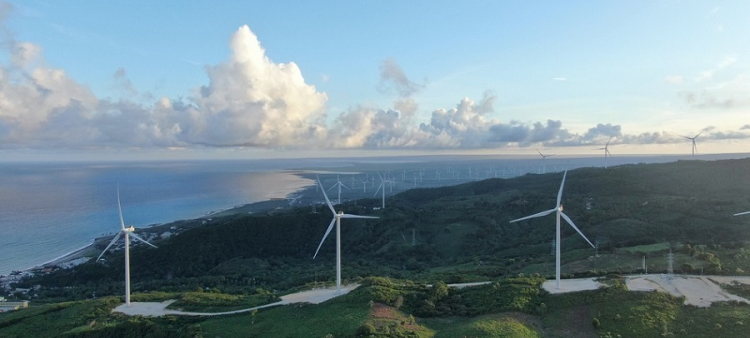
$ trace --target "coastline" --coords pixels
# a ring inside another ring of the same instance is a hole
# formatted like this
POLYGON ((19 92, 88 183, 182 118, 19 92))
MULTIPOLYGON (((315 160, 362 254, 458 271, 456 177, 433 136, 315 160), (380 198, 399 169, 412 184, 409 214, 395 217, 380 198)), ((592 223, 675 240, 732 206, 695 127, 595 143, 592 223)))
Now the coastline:
POLYGON ((76 258, 80 258, 82 255, 78 255, 92 248, 96 241, 96 239, 92 239, 88 244, 70 252, 38 265, 22 270, 25 271, 33 270, 59 264, 76 258))
MULTIPOLYGON (((314 185, 303 187, 288 193, 285 198, 275 198, 214 210, 208 211, 202 216, 194 218, 181 219, 173 220, 169 222, 152 224, 143 228, 139 228, 141 233, 156 233, 168 230, 177 224, 185 224, 194 223, 198 226, 203 225, 202 220, 209 220, 216 217, 221 217, 230 216, 243 213, 251 213, 268 212, 276 210, 282 210, 294 207, 289 204, 290 200, 314 190, 314 185)), ((63 265, 70 262, 81 258, 88 257, 93 260, 99 252, 96 249, 97 244, 102 241, 107 242, 111 240, 117 234, 112 234, 92 239, 85 245, 69 252, 39 264, 20 270, 12 270, 12 273, 18 271, 22 273, 32 273, 41 269, 63 265)), ((304 170, 298 170, 286 173, 308 179, 310 178, 304 170)), ((182 231, 189 229, 194 227, 189 227, 182 231)))

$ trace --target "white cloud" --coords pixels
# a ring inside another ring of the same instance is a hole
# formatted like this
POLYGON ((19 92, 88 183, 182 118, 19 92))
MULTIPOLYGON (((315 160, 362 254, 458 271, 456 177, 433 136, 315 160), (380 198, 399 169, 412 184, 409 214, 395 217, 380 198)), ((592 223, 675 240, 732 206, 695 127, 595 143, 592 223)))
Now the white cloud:
POLYGON ((235 32, 230 41, 232 53, 228 61, 206 69, 210 81, 209 85, 201 87, 191 100, 197 108, 189 110, 189 118, 180 120, 182 133, 178 138, 189 143, 224 144, 250 144, 273 147, 306 144, 322 136, 320 122, 324 116, 324 107, 327 100, 326 94, 317 92, 314 86, 306 84, 299 68, 295 63, 274 63, 266 55, 257 38, 246 25, 235 32))
MULTIPOLYGON (((420 106, 412 95, 422 87, 409 79, 394 60, 385 60, 381 66, 381 87, 399 94, 389 109, 355 107, 339 114, 330 125, 325 125, 327 96, 306 82, 296 63, 276 63, 268 58, 258 39, 246 25, 234 32, 230 40, 231 53, 226 61, 206 68, 209 82, 184 99, 161 98, 145 105, 135 97, 144 98, 129 80, 125 68, 114 72, 114 84, 124 95, 118 100, 97 98, 90 89, 70 78, 63 70, 46 67, 40 46, 16 41, 5 33, 3 37, 0 59, 8 62, 0 65, 0 145, 7 148, 121 148, 242 147, 310 149, 314 148, 415 149, 446 148, 462 149, 537 146, 569 146, 601 144, 614 135, 618 143, 667 143, 682 142, 682 138, 663 132, 626 135, 619 124, 599 123, 581 135, 565 129, 562 121, 551 119, 541 122, 501 121, 494 108, 497 97, 487 92, 479 102, 465 97, 454 107, 433 109, 429 121, 416 121, 420 106)), ((721 100, 740 97, 750 86, 744 78, 737 78, 725 84, 719 84, 715 90, 733 94, 721 100)), ((744 129, 733 131, 711 129, 703 137, 711 138, 750 138, 744 129)), ((712 101, 703 96, 687 93, 695 103, 721 105, 723 101, 712 101)), ((727 67, 735 61, 728 60, 718 67, 727 67)))

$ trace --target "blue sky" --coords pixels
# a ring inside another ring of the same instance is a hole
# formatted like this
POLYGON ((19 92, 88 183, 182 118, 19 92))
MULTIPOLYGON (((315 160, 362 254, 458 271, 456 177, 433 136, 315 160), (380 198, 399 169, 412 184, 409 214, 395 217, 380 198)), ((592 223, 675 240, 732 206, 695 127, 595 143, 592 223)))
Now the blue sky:
POLYGON ((215 3, 204 1, 11 1, 0 4, 2 39, 0 58, 0 150, 7 153, 142 154, 172 153, 195 156, 289 156, 293 154, 476 153, 522 154, 541 149, 555 153, 590 154, 611 139, 611 153, 690 153, 690 141, 682 137, 702 133, 697 140, 699 153, 750 152, 750 36, 744 13, 750 13, 750 2, 654 1, 650 2, 582 1, 573 3, 477 1, 330 1, 321 3, 290 1, 243 1, 215 3))

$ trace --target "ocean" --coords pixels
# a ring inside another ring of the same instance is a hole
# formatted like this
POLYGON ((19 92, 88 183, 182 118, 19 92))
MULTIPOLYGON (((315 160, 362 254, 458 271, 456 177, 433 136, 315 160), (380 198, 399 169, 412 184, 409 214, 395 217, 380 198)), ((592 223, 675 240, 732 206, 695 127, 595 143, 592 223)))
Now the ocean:
POLYGON ((141 228, 154 224, 200 217, 207 213, 240 205, 276 198, 284 198, 289 194, 314 184, 313 180, 303 178, 285 170, 300 165, 299 161, 276 160, 272 161, 209 161, 121 163, 0 163, 0 275, 6 275, 14 270, 23 270, 49 261, 90 244, 93 239, 120 230, 117 209, 117 188, 119 184, 123 214, 126 224, 141 228))
MULTIPOLYGON (((329 188, 339 180, 350 187, 342 192, 342 199, 374 198, 379 175, 390 177, 397 183, 385 193, 389 195, 415 187, 431 187, 449 185, 489 178, 508 178, 520 175, 558 172, 579 167, 601 167, 606 163, 610 166, 632 163, 650 163, 692 159, 708 160, 749 157, 747 153, 697 156, 618 156, 605 161, 600 157, 550 157, 543 161, 533 155, 520 158, 492 156, 431 156, 330 159, 297 159, 145 162, 63 163, 0 163, 0 275, 37 266, 88 245, 95 238, 114 233, 120 229, 117 211, 117 190, 118 184, 125 223, 140 228, 176 220, 197 218, 216 211, 275 198, 285 198, 315 184, 314 180, 300 176, 298 170, 319 174, 324 186, 329 188)), ((322 204, 322 194, 306 197, 322 204)), ((334 188, 327 193, 333 201, 337 198, 334 188)))

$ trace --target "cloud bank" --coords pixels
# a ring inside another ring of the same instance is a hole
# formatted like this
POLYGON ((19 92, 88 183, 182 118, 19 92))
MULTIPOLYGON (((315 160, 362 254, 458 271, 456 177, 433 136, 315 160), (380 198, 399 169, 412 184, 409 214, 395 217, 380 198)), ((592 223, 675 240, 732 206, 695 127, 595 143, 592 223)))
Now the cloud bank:
MULTIPOLYGON (((276 63, 269 59, 256 35, 245 25, 232 34, 229 43, 231 53, 225 62, 204 67, 209 83, 198 87, 184 99, 158 98, 145 104, 135 99, 139 94, 128 78, 126 69, 115 70, 112 83, 122 95, 118 100, 97 98, 89 88, 70 78, 64 70, 49 67, 45 64, 42 47, 26 42, 17 42, 4 28, 4 16, 0 13, 1 44, 5 62, 0 67, 0 148, 125 148, 208 147, 250 147, 294 149, 437 149, 464 149, 545 146, 575 146, 604 143, 613 136, 613 143, 649 144, 683 142, 681 137, 662 132, 633 135, 624 134, 620 125, 600 123, 581 134, 568 131, 560 120, 534 121, 502 121, 493 107, 498 96, 487 93, 477 102, 465 96, 454 107, 433 109, 429 121, 416 121, 418 105, 413 96, 425 86, 410 80, 394 59, 387 59, 381 65, 379 91, 397 95, 390 109, 354 107, 329 117, 326 109, 327 95, 306 82, 296 63, 276 63)), ((749 138, 747 125, 735 131, 706 130, 704 136, 710 138, 749 138)), ((721 105, 726 103, 688 95, 684 100, 695 103, 721 105)))

